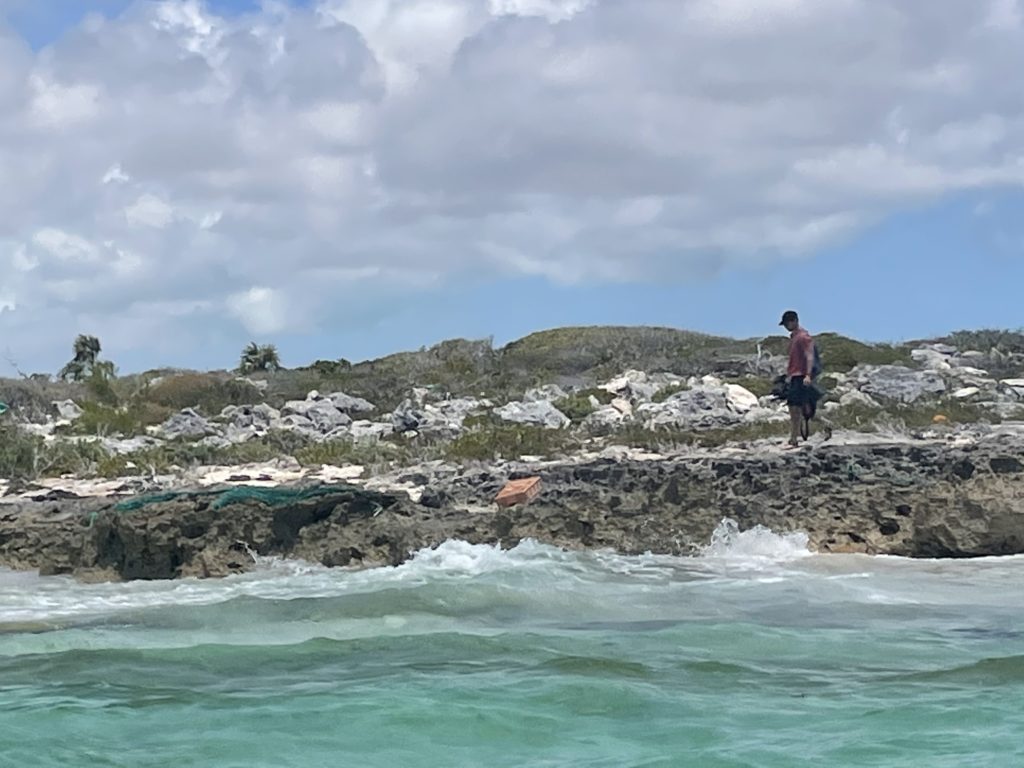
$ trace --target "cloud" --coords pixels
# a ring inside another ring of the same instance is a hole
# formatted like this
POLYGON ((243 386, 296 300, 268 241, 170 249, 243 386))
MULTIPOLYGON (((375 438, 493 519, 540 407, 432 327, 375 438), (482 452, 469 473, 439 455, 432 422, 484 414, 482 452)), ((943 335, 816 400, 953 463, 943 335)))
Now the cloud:
POLYGON ((43 49, 33 50, 0 22, 0 261, 9 271, 0 322, 23 331, 60 321, 69 338, 85 320, 131 347, 200 326, 228 334, 270 335, 322 327, 342 312, 346 291, 381 300, 462 276, 539 276, 557 282, 675 280, 811 253, 894 211, 967 190, 993 190, 1024 185, 1024 102, 1011 72, 1024 70, 1021 2, 935 3, 924 0, 765 0, 322 0, 298 7, 275 1, 252 13, 222 17, 197 0, 138 2, 114 19, 93 15, 43 49))
POLYGON ((279 331, 286 327, 288 322, 287 302, 285 297, 278 291, 265 287, 253 287, 247 291, 234 294, 228 297, 227 304, 229 311, 243 323, 248 331, 254 334, 271 334, 279 331))

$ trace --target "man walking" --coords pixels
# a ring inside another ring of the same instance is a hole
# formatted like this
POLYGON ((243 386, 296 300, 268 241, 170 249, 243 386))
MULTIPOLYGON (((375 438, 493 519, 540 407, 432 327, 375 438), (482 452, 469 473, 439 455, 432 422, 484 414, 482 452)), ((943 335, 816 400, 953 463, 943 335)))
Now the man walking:
POLYGON ((790 414, 791 430, 788 447, 797 447, 801 436, 807 439, 807 412, 815 403, 815 394, 812 384, 812 374, 814 367, 814 342, 807 330, 800 326, 798 313, 788 309, 783 315, 780 324, 790 333, 789 356, 787 371, 788 386, 786 399, 790 414))

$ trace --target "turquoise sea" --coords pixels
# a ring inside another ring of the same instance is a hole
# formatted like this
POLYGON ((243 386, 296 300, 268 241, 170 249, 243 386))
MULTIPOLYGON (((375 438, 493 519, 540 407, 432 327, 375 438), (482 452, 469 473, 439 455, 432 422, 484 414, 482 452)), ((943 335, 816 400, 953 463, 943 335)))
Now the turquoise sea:
POLYGON ((197 766, 242 768, 296 766, 568 766, 614 768, 669 766, 1024 766, 1024 557, 942 562, 808 553, 805 538, 722 524, 703 556, 687 558, 566 552, 526 541, 511 551, 453 541, 421 553, 402 567, 356 572, 277 561, 262 562, 257 572, 218 581, 80 585, 69 579, 0 571, 0 766, 197 766))

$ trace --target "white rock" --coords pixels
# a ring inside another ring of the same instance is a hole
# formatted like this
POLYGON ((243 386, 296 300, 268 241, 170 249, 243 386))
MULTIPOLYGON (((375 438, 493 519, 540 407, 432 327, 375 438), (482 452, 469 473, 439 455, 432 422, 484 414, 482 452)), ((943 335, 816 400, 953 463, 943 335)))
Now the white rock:
POLYGON ((971 386, 973 387, 965 387, 956 391, 951 395, 955 399, 966 399, 974 396, 981 392, 979 387, 971 386))
POLYGON ((629 400, 622 398, 615 398, 610 404, 610 406, 619 412, 624 416, 629 417, 633 415, 634 409, 629 400))
POLYGON ((759 405, 757 396, 742 386, 734 384, 726 384, 726 399, 729 407, 733 410, 739 413, 745 413, 754 409, 759 405))
POLYGON ((1018 398, 1024 398, 1024 379, 1020 378, 1011 378, 1007 379, 1002 379, 1000 382, 1001 389, 1006 392, 1006 393, 1018 398))
POLYGON ((582 425, 585 429, 604 428, 614 428, 624 423, 627 419, 627 415, 622 411, 611 405, 607 405, 599 408, 584 418, 582 425))
POLYGON ((193 409, 184 409, 180 412, 173 415, 158 428, 158 434, 165 439, 196 439, 219 434, 218 428, 193 409))
POLYGON ((946 384, 939 372, 934 370, 915 370, 902 366, 893 365, 873 366, 861 365, 849 373, 848 382, 852 383, 859 389, 875 398, 905 403, 909 403, 943 394, 946 390, 946 384))
POLYGON ((69 421, 74 421, 81 417, 83 413, 83 409, 78 406, 75 402, 69 399, 62 401, 54 401, 53 405, 57 412, 60 418, 69 421))
POLYGON ((535 425, 550 429, 557 429, 567 427, 571 422, 569 418, 548 401, 527 403, 514 401, 496 409, 494 413, 500 418, 509 422, 535 425))
POLYGON ((981 378, 986 378, 990 375, 988 371, 970 366, 957 363, 956 370, 957 375, 964 374, 981 378))
POLYGON ((352 438, 358 440, 374 440, 391 435, 394 431, 394 425, 380 422, 373 422, 366 420, 357 420, 352 423, 349 429, 352 438))
POLYGON ((367 400, 349 395, 343 392, 336 392, 327 396, 338 410, 349 415, 372 412, 376 410, 376 406, 367 400))

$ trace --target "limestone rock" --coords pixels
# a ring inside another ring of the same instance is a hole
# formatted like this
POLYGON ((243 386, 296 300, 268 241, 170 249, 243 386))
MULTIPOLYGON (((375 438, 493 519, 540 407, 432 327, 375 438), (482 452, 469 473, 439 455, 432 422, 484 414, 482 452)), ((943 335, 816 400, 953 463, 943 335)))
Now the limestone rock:
POLYGON ((362 398, 351 396, 343 392, 337 392, 327 396, 327 399, 340 411, 348 415, 371 413, 376 410, 376 406, 368 401, 362 398))
POLYGON ((569 418, 548 401, 530 402, 520 402, 514 401, 494 410, 495 415, 504 420, 515 423, 534 425, 550 429, 558 429, 566 427, 571 423, 569 418))
POLYGON ((903 366, 893 365, 871 366, 863 365, 854 369, 848 376, 848 382, 854 384, 860 391, 880 400, 893 401, 906 404, 937 397, 946 392, 946 384, 939 372, 932 370, 914 370, 903 366))
POLYGON ((167 440, 180 439, 197 439, 220 434, 217 427, 193 409, 185 409, 173 415, 162 424, 157 431, 160 436, 167 440))

